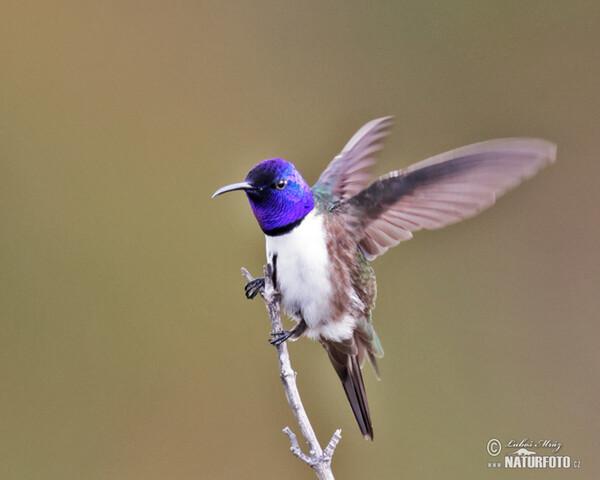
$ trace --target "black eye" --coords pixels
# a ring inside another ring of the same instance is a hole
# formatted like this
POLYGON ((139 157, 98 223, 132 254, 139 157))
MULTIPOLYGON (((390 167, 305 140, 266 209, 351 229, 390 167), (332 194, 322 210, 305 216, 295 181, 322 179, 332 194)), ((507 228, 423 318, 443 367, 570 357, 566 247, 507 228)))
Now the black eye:
POLYGON ((273 187, 278 190, 282 190, 286 187, 287 183, 288 183, 286 179, 278 179, 273 183, 273 187))

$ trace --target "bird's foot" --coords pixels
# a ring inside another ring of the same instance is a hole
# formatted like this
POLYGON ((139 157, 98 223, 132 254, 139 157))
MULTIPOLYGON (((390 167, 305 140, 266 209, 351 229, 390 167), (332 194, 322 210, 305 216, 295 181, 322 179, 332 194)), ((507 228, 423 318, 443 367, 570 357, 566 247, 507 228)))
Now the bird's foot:
POLYGON ((283 331, 271 332, 271 334, 274 338, 270 339, 269 342, 271 345, 278 346, 290 338, 294 333, 293 331, 287 331, 283 331))
POLYGON ((265 287, 265 281, 264 277, 259 277, 255 279, 248 282, 245 286, 245 294, 248 299, 253 299, 258 294, 263 292, 265 287))

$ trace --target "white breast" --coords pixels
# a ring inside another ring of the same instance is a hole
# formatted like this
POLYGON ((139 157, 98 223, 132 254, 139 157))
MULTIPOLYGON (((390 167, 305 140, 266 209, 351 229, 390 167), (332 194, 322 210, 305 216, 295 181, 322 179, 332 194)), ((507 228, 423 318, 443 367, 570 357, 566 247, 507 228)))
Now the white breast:
POLYGON ((267 261, 272 262, 273 256, 277 254, 277 278, 282 298, 282 305, 287 314, 299 321, 298 313, 303 317, 308 327, 307 335, 314 338, 321 336, 339 340, 350 337, 355 323, 353 319, 331 319, 331 300, 332 290, 328 268, 329 255, 327 249, 323 217, 313 211, 306 216, 301 224, 290 232, 280 236, 266 237, 267 261))

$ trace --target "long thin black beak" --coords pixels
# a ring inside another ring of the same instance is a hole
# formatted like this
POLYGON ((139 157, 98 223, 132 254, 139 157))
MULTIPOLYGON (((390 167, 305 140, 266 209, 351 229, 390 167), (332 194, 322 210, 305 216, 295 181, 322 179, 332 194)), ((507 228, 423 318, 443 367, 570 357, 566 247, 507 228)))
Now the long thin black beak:
POLYGON ((239 182, 241 183, 230 184, 232 185, 225 186, 219 189, 213 194, 211 198, 213 198, 224 193, 237 190, 253 190, 257 188, 247 182, 239 182))

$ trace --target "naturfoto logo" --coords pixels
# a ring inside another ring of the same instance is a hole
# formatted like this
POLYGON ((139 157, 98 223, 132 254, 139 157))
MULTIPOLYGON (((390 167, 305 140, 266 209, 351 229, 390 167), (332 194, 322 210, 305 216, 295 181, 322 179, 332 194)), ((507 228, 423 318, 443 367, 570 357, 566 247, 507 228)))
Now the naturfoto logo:
POLYGON ((504 462, 497 458, 493 461, 488 462, 488 468, 516 468, 527 469, 550 468, 581 468, 581 460, 571 460, 571 457, 566 455, 556 455, 564 445, 557 441, 546 439, 535 441, 525 438, 519 441, 510 438, 504 445, 498 438, 491 438, 487 444, 487 451, 490 456, 494 457, 498 457, 504 449, 508 449, 504 454, 504 462))

